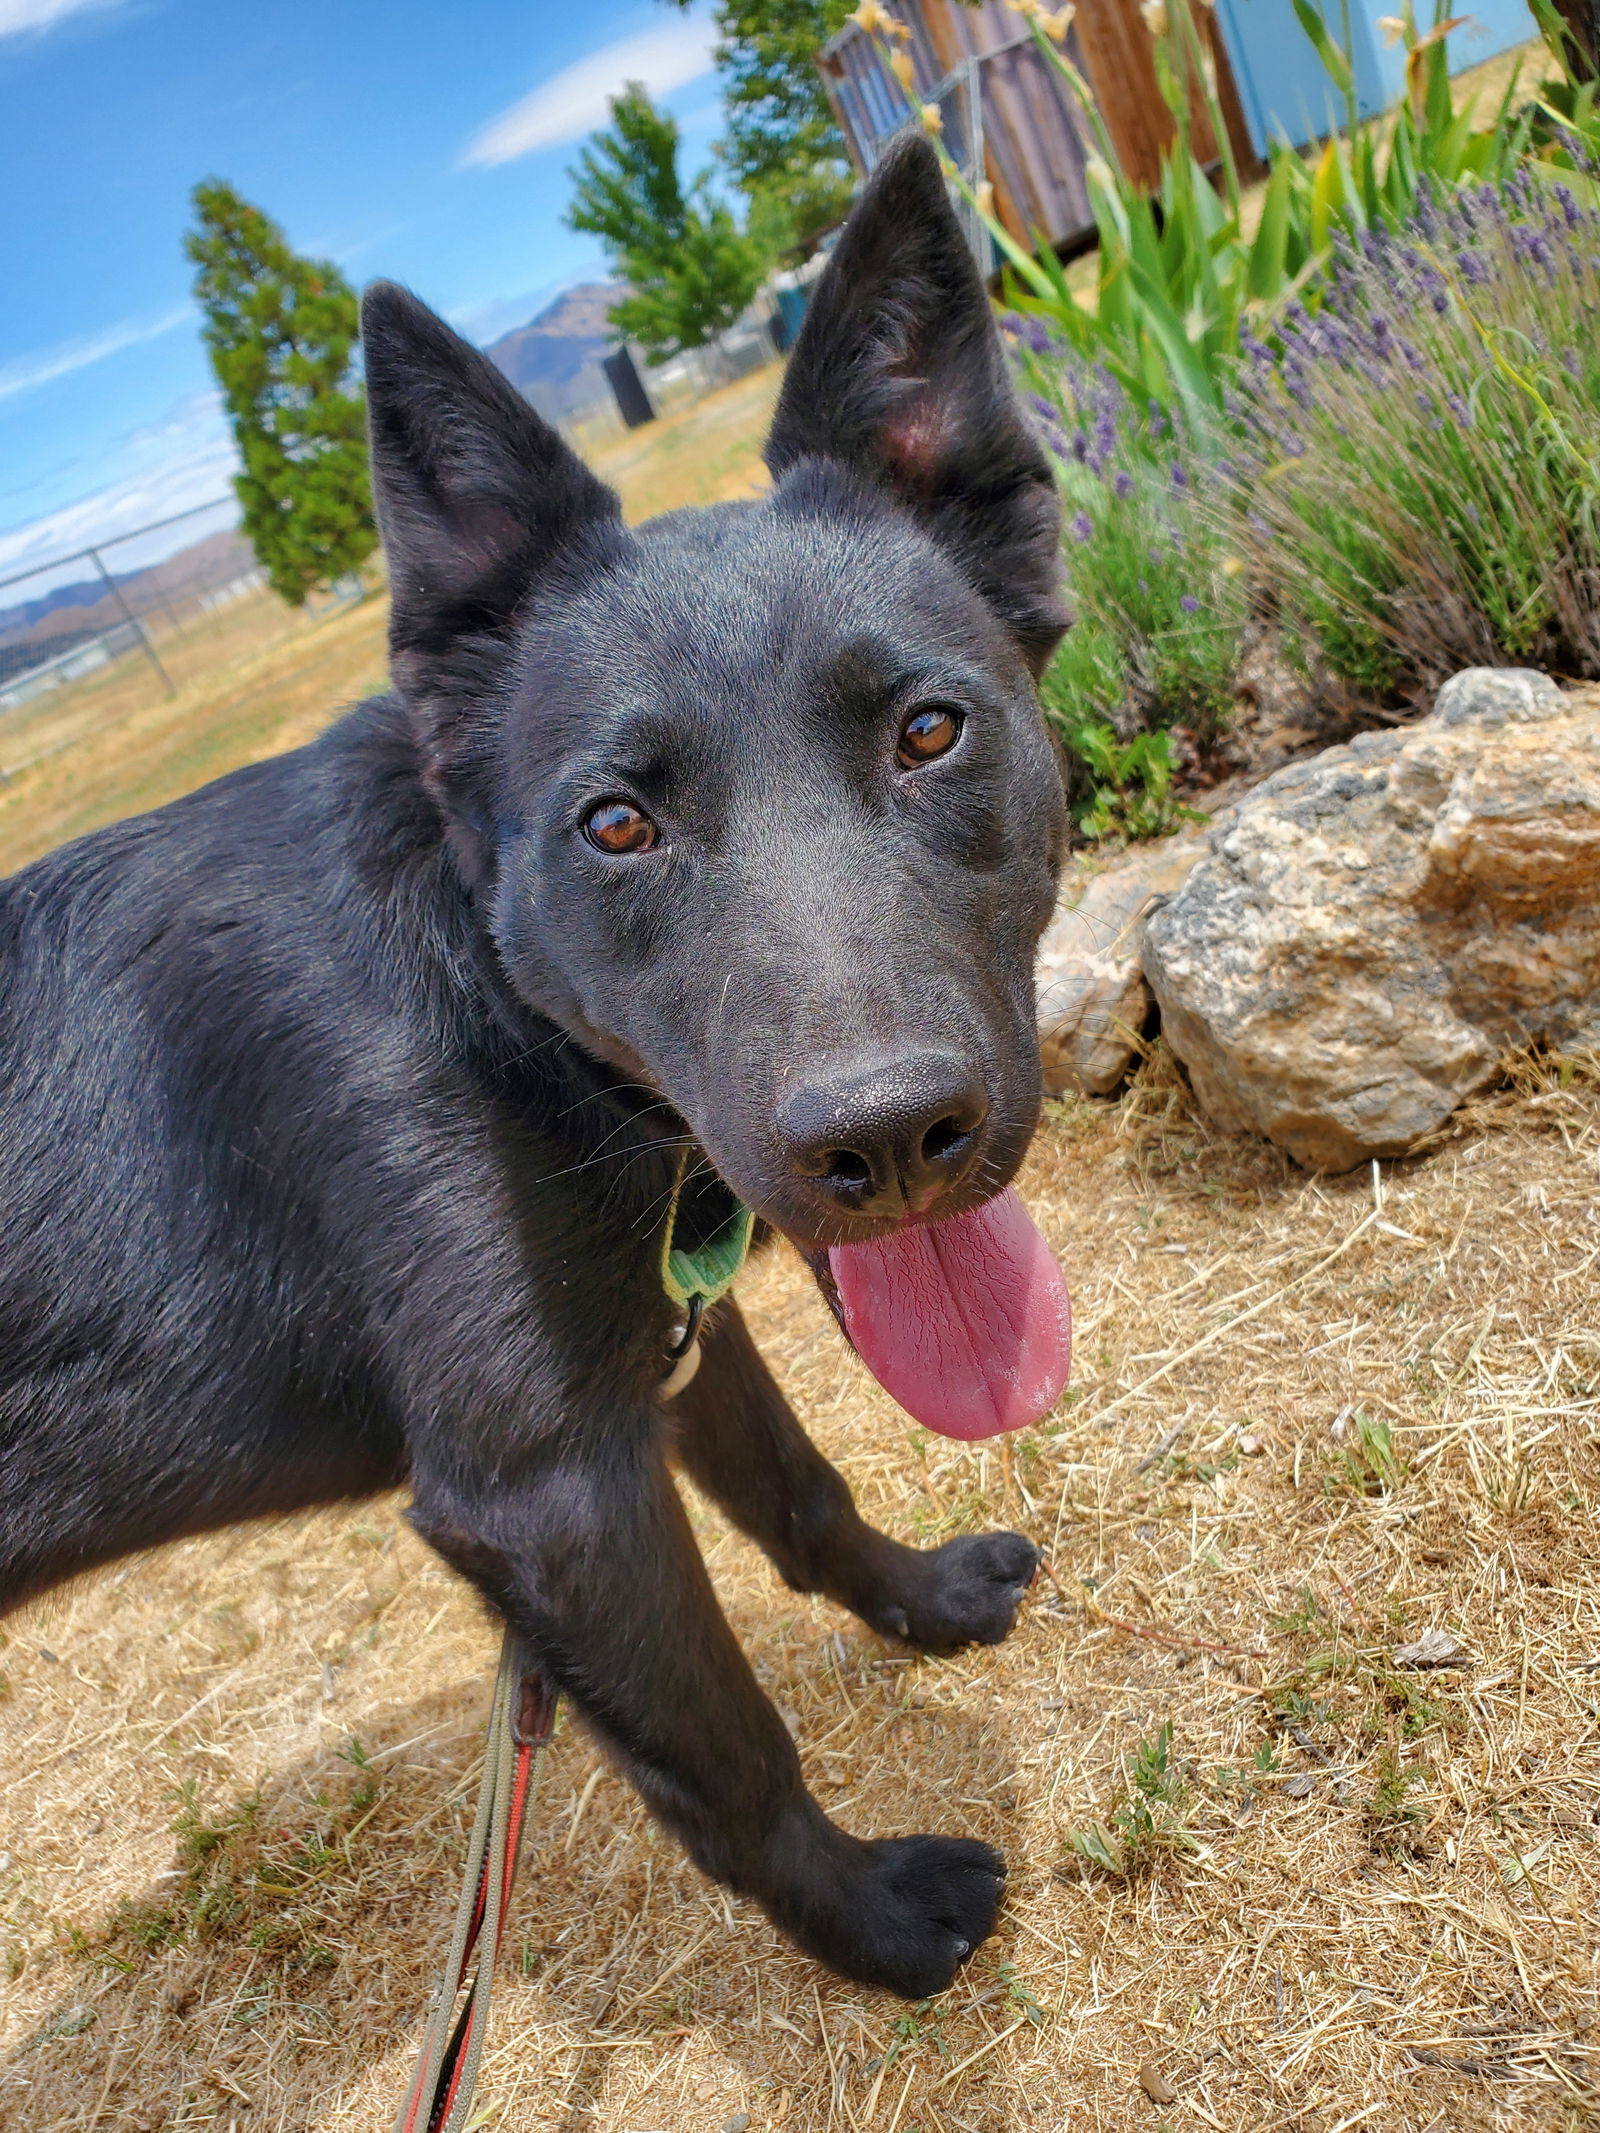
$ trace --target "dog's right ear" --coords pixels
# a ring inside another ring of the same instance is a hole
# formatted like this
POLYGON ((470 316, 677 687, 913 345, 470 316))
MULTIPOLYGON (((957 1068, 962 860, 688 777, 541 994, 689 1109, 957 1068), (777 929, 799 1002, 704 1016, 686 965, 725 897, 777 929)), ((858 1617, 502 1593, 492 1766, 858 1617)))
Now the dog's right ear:
POLYGON ((1066 628, 1059 548, 1060 507, 1048 461, 1017 402, 989 300, 949 200, 937 156, 925 137, 908 133, 888 150, 869 180, 815 289, 787 369, 765 456, 779 480, 806 461, 833 462, 887 494, 950 554, 1004 622, 1038 674, 1066 628))
POLYGON ((555 574, 579 568, 620 522, 620 503, 490 362, 407 290, 380 282, 364 294, 362 324, 374 498, 389 570, 391 674, 413 713, 430 785, 440 792, 449 782, 458 719, 471 701, 494 687, 517 613, 530 592, 555 574))

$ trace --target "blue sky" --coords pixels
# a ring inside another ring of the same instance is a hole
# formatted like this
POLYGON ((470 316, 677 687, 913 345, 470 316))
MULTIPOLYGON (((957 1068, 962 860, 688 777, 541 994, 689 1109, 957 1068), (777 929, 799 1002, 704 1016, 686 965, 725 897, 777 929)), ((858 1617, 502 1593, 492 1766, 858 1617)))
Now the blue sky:
POLYGON ((278 220, 297 249, 335 258, 357 284, 382 275, 404 280, 476 340, 523 322, 563 286, 604 272, 592 240, 564 229, 568 165, 624 79, 644 78, 682 122, 686 171, 705 163, 720 122, 705 0, 687 16, 660 0, 266 0, 0 0, 0 575, 224 492, 233 464, 200 338, 181 246, 194 182, 219 174, 278 220))

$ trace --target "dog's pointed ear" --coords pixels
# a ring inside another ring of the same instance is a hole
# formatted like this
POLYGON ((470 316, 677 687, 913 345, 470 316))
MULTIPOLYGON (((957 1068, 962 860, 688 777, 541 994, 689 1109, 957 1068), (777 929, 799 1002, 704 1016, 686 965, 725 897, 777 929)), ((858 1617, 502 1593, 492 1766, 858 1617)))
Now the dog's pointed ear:
POLYGON ((620 522, 619 502, 484 356, 405 289, 379 282, 364 293, 362 325, 374 500, 389 564, 391 676, 418 721, 419 737, 437 775, 451 751, 451 727, 464 705, 497 679, 513 620, 528 594, 555 573, 573 570, 620 522))
POLYGON ((878 163, 818 282, 789 363, 765 455, 778 479, 806 458, 839 462, 892 494, 955 559, 1011 630, 1036 673, 1042 670, 1067 624, 1060 588, 1059 503, 1047 459, 1018 405, 990 303, 946 191, 937 156, 923 135, 907 135, 878 163))

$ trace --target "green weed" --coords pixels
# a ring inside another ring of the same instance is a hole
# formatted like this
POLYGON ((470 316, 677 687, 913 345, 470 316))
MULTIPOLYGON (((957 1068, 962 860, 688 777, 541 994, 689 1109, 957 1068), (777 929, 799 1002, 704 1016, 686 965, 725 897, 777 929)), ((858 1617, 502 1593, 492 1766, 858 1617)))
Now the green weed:
POLYGON ((1397 1450, 1391 1426, 1380 1417, 1373 1418, 1360 1408, 1350 1418, 1348 1438, 1336 1456, 1326 1486, 1369 1496, 1390 1494, 1404 1476, 1405 1464, 1397 1450))
MULTIPOLYGON (((1125 843, 1170 835, 1188 821, 1204 819, 1197 812, 1180 802, 1173 788, 1177 766, 1170 735, 1163 730, 1138 732, 1127 742, 1119 741, 1112 725, 1092 720, 1073 723, 1062 713, 1055 721, 1068 749, 1084 768, 1090 788, 1075 817, 1081 834, 1093 840, 1113 838, 1125 843)), ((1045 695, 1047 711, 1054 699, 1047 680, 1045 695)))
POLYGON ((1186 1818, 1192 1790, 1172 1756, 1172 1723, 1167 1719, 1152 1737, 1140 1739, 1126 1766, 1125 1784, 1105 1820, 1095 1820, 1067 1832, 1067 1845, 1091 1865, 1122 1877, 1147 1869, 1163 1857, 1194 1852, 1197 1842, 1186 1818))
POLYGON ((935 2002, 930 1999, 917 2002, 912 2009, 896 2018, 892 2025, 893 2040, 881 2063, 885 2068, 892 2067, 904 2054, 930 2046, 940 2059, 948 2057, 948 2045, 943 2032, 943 2013, 932 2013, 935 2002))
POLYGON ((1416 1849, 1427 1808, 1412 1796, 1415 1790, 1426 1783, 1427 1771, 1419 1766, 1403 1766, 1392 1748, 1380 1757, 1375 1783, 1366 1808, 1366 1823, 1369 1840, 1377 1850, 1400 1851, 1416 1849))
POLYGON ((1310 1635, 1322 1619, 1322 1609, 1311 1587, 1301 1586, 1295 1607, 1271 1619, 1269 1626, 1274 1634, 1299 1639, 1310 1635))
POLYGON ((1062 490, 1065 565, 1075 619, 1040 686, 1046 713, 1068 753, 1070 798, 1085 836, 1149 837, 1167 834, 1191 818, 1173 790, 1179 768, 1210 757, 1232 714, 1233 678, 1241 653, 1249 602, 1238 537, 1217 507, 1204 434, 1152 402, 1136 401, 1103 372, 1083 372, 1017 320, 1018 357, 1062 490))
POLYGON ((1046 2012, 1012 1964, 1002 1962, 997 1967, 997 1977, 1004 1987, 1008 2003, 1024 2016, 1034 2027, 1042 2026, 1046 2019, 1046 2012))
POLYGON ((179 1857, 191 1869, 199 1866, 232 1838, 255 1827, 262 1803, 259 1791, 246 1795, 218 1821, 208 1822, 202 1819, 197 1806, 198 1782, 191 1777, 175 1790, 181 1809, 170 1825, 173 1834, 179 1838, 179 1857))

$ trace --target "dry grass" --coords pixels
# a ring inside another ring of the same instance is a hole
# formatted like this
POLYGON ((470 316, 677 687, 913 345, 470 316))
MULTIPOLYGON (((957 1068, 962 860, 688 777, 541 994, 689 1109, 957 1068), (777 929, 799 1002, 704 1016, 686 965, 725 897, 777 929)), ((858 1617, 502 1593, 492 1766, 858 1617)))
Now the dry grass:
MULTIPOLYGON (((746 1307, 802 1414, 882 1525, 915 1538, 1013 1520, 1049 1545, 1052 1564, 1007 1646, 943 1662, 906 1658, 830 1607, 789 1595, 748 1546, 697 1512, 717 1584, 761 1676, 796 1719, 812 1784, 854 1830, 969 1830, 1004 1845, 1013 1873, 1003 1927, 946 1998, 919 2011, 829 1978, 690 1869, 572 1725, 551 1751, 515 1909, 483 2094, 486 2127, 607 2133, 761 2133, 1026 2133, 1026 2129, 1564 2129, 1599 2123, 1600 1667, 1600 1076, 1532 1065, 1424 1159, 1340 1181, 1308 1181, 1267 1150, 1212 1139, 1159 1053, 1122 1104, 1055 1109, 1024 1182, 1072 1277, 1080 1319, 1076 1391, 1060 1415, 1005 1453, 925 1438, 860 1374, 795 1265, 776 1258, 746 1275, 746 1307), (1411 1672, 1394 1652, 1430 1627, 1460 1640, 1469 1664, 1411 1672), (1124 1872, 1090 1864, 1102 1824, 1124 1872)), ((383 1503, 182 1545, 86 1582, 10 1630, 0 1728, 0 1961, 8 1966, 0 2120, 5 2129, 383 2129, 402 2086, 454 1896, 496 1640, 462 1590, 383 1503)))
MULTIPOLYGON (((269 593, 261 593, 176 630, 155 630, 155 644, 179 688, 167 698, 142 657, 125 657, 108 670, 0 717, 0 874, 7 873, 56 845, 125 815, 162 804, 233 767, 299 745, 320 730, 340 708, 385 685, 386 602, 377 597, 321 621, 294 614, 269 593)), ((639 432, 598 441, 588 453, 592 465, 620 491, 630 521, 687 504, 706 504, 757 492, 766 480, 758 452, 782 370, 774 364, 639 432)))
POLYGON ((179 689, 172 698, 159 694, 143 660, 125 659, 91 683, 61 690, 26 707, 26 725, 8 719, 0 728, 0 871, 11 871, 47 850, 123 816, 156 807, 241 764, 269 756, 309 740, 343 707, 384 685, 386 602, 377 596, 320 622, 296 616, 265 591, 222 611, 214 628, 202 624, 185 644, 156 638, 179 689))
POLYGON ((607 437, 590 445, 580 432, 579 443, 588 461, 621 493, 627 518, 633 523, 684 504, 704 505, 754 495, 768 484, 759 453, 782 377, 782 366, 773 363, 636 432, 607 437))

